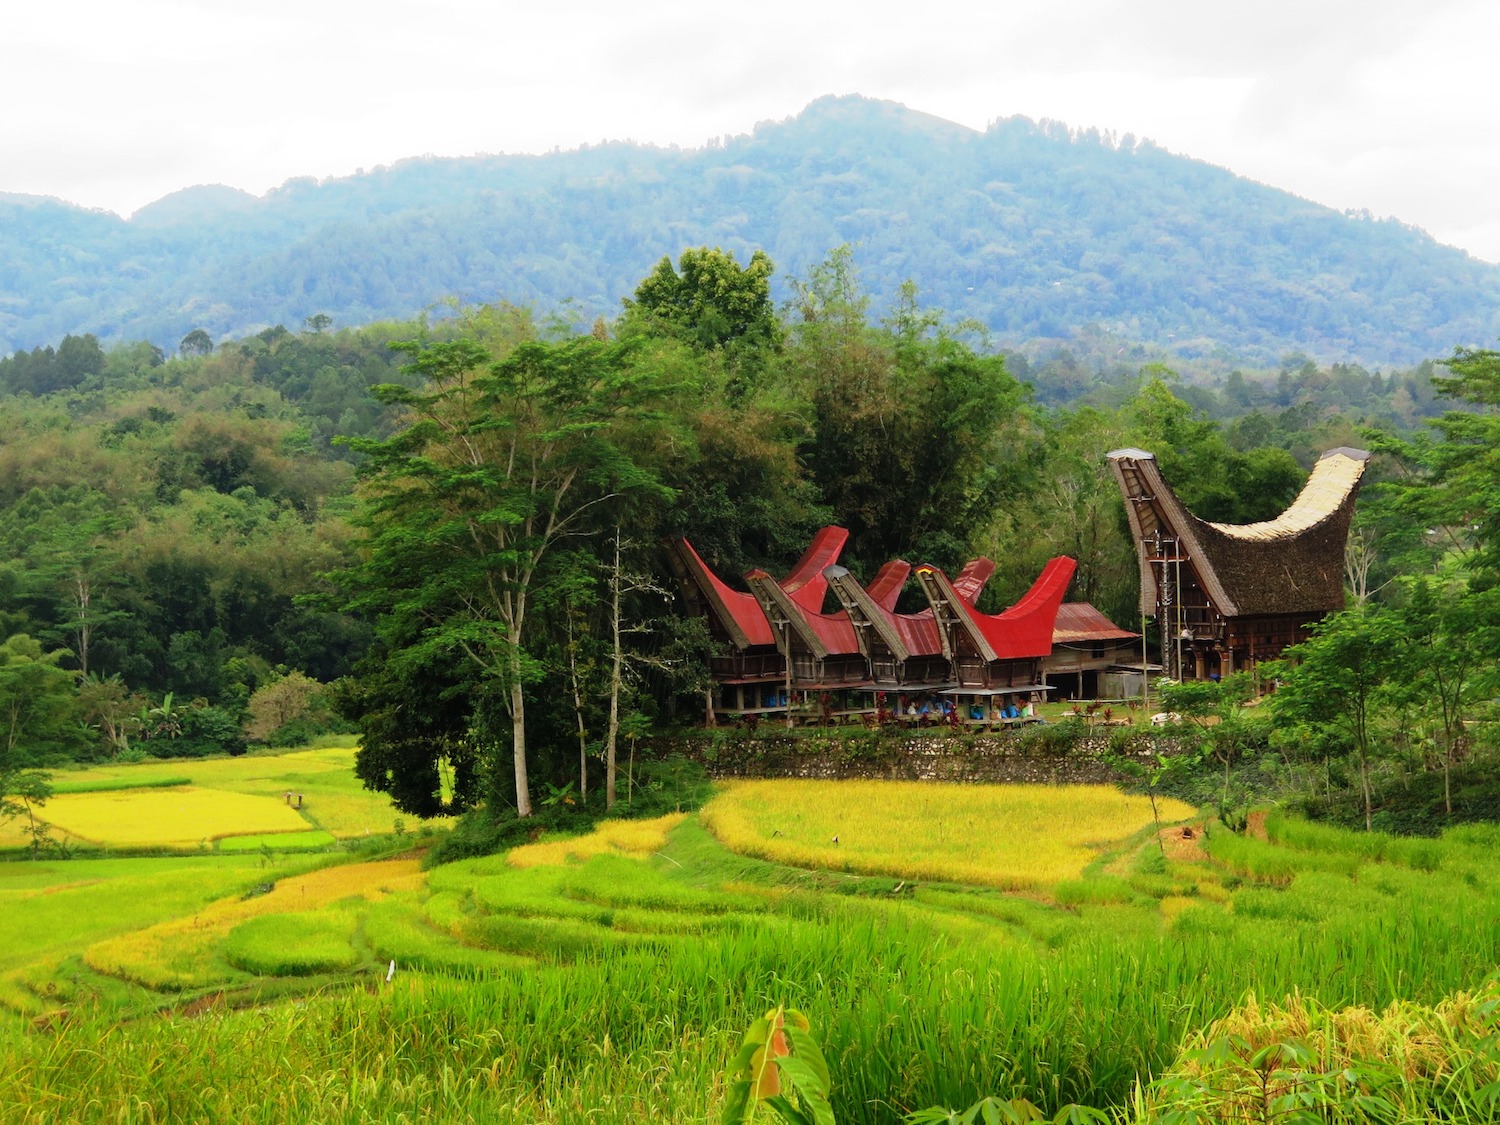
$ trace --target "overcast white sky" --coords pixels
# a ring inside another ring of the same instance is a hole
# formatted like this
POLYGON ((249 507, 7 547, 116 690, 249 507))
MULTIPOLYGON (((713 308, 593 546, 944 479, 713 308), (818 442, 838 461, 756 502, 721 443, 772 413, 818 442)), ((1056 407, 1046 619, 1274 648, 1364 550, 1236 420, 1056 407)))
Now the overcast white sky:
POLYGON ((52 195, 125 214, 173 190, 198 183, 225 183, 260 193, 296 175, 338 176, 410 156, 542 151, 615 138, 688 146, 794 114, 820 94, 862 93, 977 127, 1014 113, 1127 132, 1326 204, 1397 217, 1489 261, 1500 261, 1500 107, 1491 58, 1500 41, 1500 5, 1491 0, 994 0, 893 3, 888 0, 763 0, 759 3, 563 0, 522 5, 504 0, 305 0, 12 0, 0 27, 0 191, 52 195))

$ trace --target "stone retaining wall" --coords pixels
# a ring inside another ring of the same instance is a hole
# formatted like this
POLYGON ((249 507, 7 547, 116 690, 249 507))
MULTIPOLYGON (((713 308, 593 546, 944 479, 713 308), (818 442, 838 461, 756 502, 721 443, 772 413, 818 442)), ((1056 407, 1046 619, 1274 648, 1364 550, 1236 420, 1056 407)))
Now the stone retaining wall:
MULTIPOLYGON (((1110 749, 1110 737, 1093 733, 1064 738, 1038 727, 1016 733, 972 734, 932 731, 889 733, 866 731, 807 732, 799 734, 729 730, 643 740, 641 750, 656 758, 677 753, 703 765, 716 778, 755 777, 846 778, 997 783, 1109 783, 1129 778, 1110 749)), ((1146 758, 1152 754, 1143 734, 1139 747, 1119 747, 1134 757, 1146 758)), ((1176 748, 1164 738, 1150 744, 1167 754, 1176 748)))

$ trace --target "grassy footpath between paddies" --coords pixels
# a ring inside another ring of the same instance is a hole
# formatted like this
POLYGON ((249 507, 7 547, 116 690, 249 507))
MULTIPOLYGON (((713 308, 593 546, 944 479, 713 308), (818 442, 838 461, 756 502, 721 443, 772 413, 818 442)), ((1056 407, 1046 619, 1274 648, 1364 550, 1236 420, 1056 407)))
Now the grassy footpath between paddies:
POLYGON ((220 839, 217 846, 221 852, 250 852, 265 848, 282 851, 289 850, 312 850, 327 847, 338 842, 330 833, 315 829, 296 832, 288 832, 260 835, 230 836, 220 839))
MULTIPOLYGON (((700 813, 704 824, 732 850, 782 863, 931 881, 949 881, 1014 890, 1044 890, 1065 879, 1076 879, 1104 848, 1123 841, 1153 821, 1149 799, 1127 795, 1110 786, 970 785, 916 782, 787 780, 733 781, 700 813)), ((1179 801, 1158 797, 1157 806, 1164 824, 1194 816, 1197 810, 1179 801)))
POLYGON ((51 781, 53 795, 101 792, 136 789, 174 788, 192 785, 191 777, 184 775, 173 775, 147 780, 128 777, 72 778, 51 781))
MULTIPOLYGON (((425 881, 416 858, 337 865, 279 881, 269 892, 244 899, 224 899, 207 905, 192 914, 92 944, 84 953, 84 961, 92 970, 159 990, 177 990, 233 983, 243 977, 220 956, 222 942, 239 924, 268 915, 302 915, 345 899, 373 901, 392 893, 415 890, 425 881)), ((264 949, 264 934, 275 934, 275 928, 256 929, 246 941, 257 950, 264 949)), ((259 953, 242 958, 248 964, 265 965, 265 957, 259 953)), ((305 936, 307 925, 298 922, 292 929, 305 936)), ((342 919, 330 924, 352 932, 342 919)))

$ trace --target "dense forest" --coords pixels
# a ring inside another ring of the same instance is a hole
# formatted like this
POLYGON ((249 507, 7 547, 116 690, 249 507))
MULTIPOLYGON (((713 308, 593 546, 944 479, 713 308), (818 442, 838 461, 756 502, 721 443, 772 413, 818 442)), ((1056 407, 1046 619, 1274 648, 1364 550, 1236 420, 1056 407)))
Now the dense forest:
MULTIPOLYGON (((893 105, 853 97, 821 99, 797 117, 694 150, 658 149, 620 142, 540 156, 415 159, 334 181, 292 180, 260 199, 225 187, 195 187, 157 201, 127 220, 46 199, 0 195, 1 355, 93 332, 107 346, 144 338, 167 350, 196 329, 215 339, 242 338, 319 313, 346 327, 409 316, 447 297, 570 310, 585 320, 608 315, 656 260, 687 245, 720 245, 744 258, 763 248, 790 277, 807 275, 834 245, 855 245, 881 313, 893 309, 901 281, 913 279, 928 302, 984 327, 1009 349, 1112 338, 1118 348, 1155 343, 1177 362, 1272 365, 1299 351, 1319 364, 1351 360, 1384 370, 1444 354, 1455 345, 1486 346, 1500 335, 1500 267, 1483 263, 1397 222, 1339 213, 1146 143, 1012 117, 977 132, 893 105)), ((791 296, 778 277, 773 297, 791 296)))
MULTIPOLYGON (((1154 450, 1185 503, 1204 518, 1241 523, 1273 517, 1295 496, 1320 450, 1361 443, 1378 453, 1358 516, 1349 565, 1353 620, 1428 638, 1430 652, 1459 652, 1468 663, 1436 689, 1413 693, 1416 654, 1389 644, 1382 720, 1416 759, 1451 765, 1465 754, 1463 721, 1494 666, 1495 511, 1495 353, 1466 351, 1389 374, 1292 357, 1280 369, 1237 371, 1213 385, 1109 349, 1007 355, 923 304, 914 285, 884 295, 880 317, 847 248, 787 282, 790 303, 772 302, 773 261, 704 248, 661 261, 633 286, 618 315, 588 324, 511 305, 454 306, 417 320, 334 330, 325 315, 218 345, 198 331, 173 351, 80 334, 0 361, 0 707, 7 719, 5 770, 84 759, 237 752, 251 739, 276 746, 355 723, 364 733, 361 773, 419 815, 484 799, 514 805, 510 750, 538 784, 560 784, 623 732, 694 719, 709 643, 699 624, 679 614, 658 542, 686 533, 721 574, 786 567, 818 526, 836 521, 852 531, 844 560, 863 577, 894 556, 954 568, 979 553, 1000 563, 984 608, 1008 605, 1056 553, 1079 560, 1071 599, 1091 601, 1123 624, 1137 621, 1135 556, 1104 453, 1126 444, 1154 450)), ((1352 755, 1341 711, 1317 711, 1338 694, 1323 681, 1308 690, 1306 747, 1352 755)))

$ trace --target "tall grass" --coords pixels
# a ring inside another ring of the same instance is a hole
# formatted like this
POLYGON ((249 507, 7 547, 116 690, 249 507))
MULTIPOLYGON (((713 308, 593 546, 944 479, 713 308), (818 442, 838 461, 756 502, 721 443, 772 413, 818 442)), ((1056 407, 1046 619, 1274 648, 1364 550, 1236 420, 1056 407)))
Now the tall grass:
POLYGON ((1189 1039, 1181 1056, 1153 1085, 1134 1120, 1142 1125, 1188 1120, 1261 1121, 1306 1120, 1353 1125, 1373 1120, 1418 1123, 1437 1121, 1493 1122, 1500 1114, 1500 986, 1490 980, 1476 993, 1459 992, 1435 1005, 1394 1002, 1382 1014, 1363 1007, 1335 1010, 1297 995, 1282 1004, 1261 1004, 1252 995, 1242 1007, 1189 1039))
POLYGON ((1500 895, 1467 865, 1480 840, 1438 841, 1439 861, 1427 870, 1337 846, 1297 849, 1217 832, 1208 841, 1221 895, 1186 895, 1192 865, 1173 860, 1123 876, 1085 877, 1054 901, 783 866, 728 852, 688 820, 646 861, 605 854, 582 863, 520 870, 496 856, 434 868, 427 888, 381 874, 327 876, 331 914, 304 916, 291 879, 263 898, 282 897, 277 909, 235 915, 238 964, 277 972, 301 945, 327 944, 316 972, 338 966, 344 949, 399 959, 395 985, 382 986, 367 960, 355 986, 326 991, 300 1006, 218 1014, 210 1019, 107 1024, 82 1011, 45 1035, 4 1032, 0 1118, 8 1121, 216 1119, 273 1120, 679 1121, 711 1117, 721 1096, 720 1076, 748 1022, 778 1003, 804 1010, 818 1027, 834 1077, 833 1101, 841 1122, 897 1122, 909 1108, 971 1104, 983 1095, 1023 1096, 1044 1105, 1124 1106, 1137 1081, 1166 1070, 1190 1032, 1226 1015, 1247 996, 1313 996, 1330 1008, 1434 1001, 1481 981, 1500 959, 1500 895), (363 937, 339 927, 362 915, 363 937))

